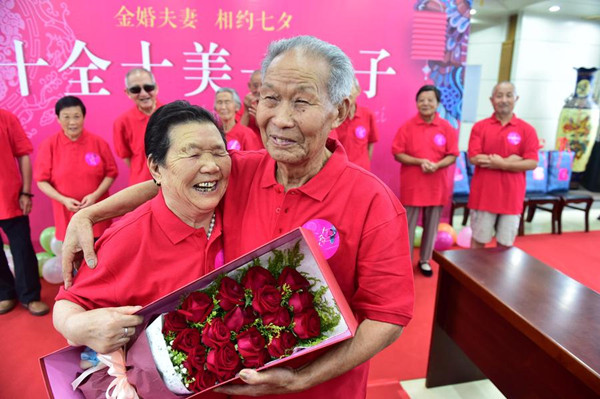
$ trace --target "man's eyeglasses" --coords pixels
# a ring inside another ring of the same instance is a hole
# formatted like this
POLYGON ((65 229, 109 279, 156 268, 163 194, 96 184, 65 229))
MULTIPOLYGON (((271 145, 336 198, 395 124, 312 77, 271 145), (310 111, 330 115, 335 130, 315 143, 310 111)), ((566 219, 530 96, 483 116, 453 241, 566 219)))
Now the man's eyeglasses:
POLYGON ((137 94, 141 93, 142 88, 148 93, 150 93, 156 89, 156 85, 152 84, 145 84, 142 86, 137 85, 135 86, 130 87, 126 90, 133 94, 137 94))

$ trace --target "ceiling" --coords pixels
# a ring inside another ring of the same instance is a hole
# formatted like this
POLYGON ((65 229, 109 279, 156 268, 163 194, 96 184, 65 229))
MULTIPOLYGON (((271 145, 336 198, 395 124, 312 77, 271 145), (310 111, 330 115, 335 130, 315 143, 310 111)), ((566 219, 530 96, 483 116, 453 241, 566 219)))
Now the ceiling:
POLYGON ((600 0, 472 0, 473 5, 472 8, 478 11, 471 19, 472 24, 486 24, 519 12, 524 11, 551 16, 562 17, 572 17, 600 21, 600 0), (559 5, 561 9, 557 12, 552 13, 547 9, 554 5, 559 5))

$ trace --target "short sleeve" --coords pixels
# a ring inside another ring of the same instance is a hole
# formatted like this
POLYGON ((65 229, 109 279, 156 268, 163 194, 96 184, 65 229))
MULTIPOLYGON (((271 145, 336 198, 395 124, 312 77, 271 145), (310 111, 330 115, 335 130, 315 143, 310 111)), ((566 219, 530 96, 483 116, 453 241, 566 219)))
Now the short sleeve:
POLYGON ((472 127, 471 134, 469 139, 468 152, 468 158, 470 159, 477 155, 482 154, 482 138, 481 123, 477 123, 472 127))
POLYGON ((407 124, 400 127, 395 136, 392 143, 392 154, 394 155, 401 154, 406 152, 406 142, 407 128, 407 124))
POLYGON ((351 300, 351 307, 358 314, 359 322, 367 319, 405 326, 412 319, 414 303, 414 286, 412 266, 408 242, 408 231, 406 215, 404 209, 398 204, 398 208, 392 211, 397 214, 386 222, 381 223, 382 217, 391 212, 388 208, 392 205, 385 204, 388 210, 376 209, 382 206, 381 201, 375 201, 366 219, 374 221, 367 224, 361 238, 357 262, 358 280, 357 289, 351 300))
POLYGON ((33 177, 35 181, 40 182, 45 181, 49 182, 52 178, 52 159, 53 155, 52 140, 53 135, 42 142, 42 143, 38 149, 36 157, 34 164, 33 173, 33 177))
POLYGON ((102 158, 104 162, 105 174, 106 177, 116 178, 118 175, 118 168, 115 159, 111 150, 109 146, 105 141, 101 139, 100 146, 101 150, 102 158))
POLYGON ((535 130, 530 124, 524 123, 525 140, 522 157, 525 159, 530 159, 538 161, 539 140, 537 134, 535 130))
POLYGON ((9 135, 11 146, 12 153, 15 157, 19 157, 30 154, 33 150, 31 142, 27 136, 20 122, 16 116, 7 112, 8 121, 9 135))
POLYGON ((122 116, 116 119, 113 126, 113 142, 115 147, 115 151, 119 157, 124 158, 131 158, 133 154, 130 144, 129 136, 127 130, 127 125, 125 122, 125 116, 122 116))

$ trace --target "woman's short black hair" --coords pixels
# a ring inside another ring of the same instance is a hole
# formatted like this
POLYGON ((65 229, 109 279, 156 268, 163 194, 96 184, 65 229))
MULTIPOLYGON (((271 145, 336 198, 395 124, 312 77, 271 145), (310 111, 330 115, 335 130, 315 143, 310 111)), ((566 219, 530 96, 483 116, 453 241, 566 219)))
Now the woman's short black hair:
POLYGON ((83 103, 82 100, 77 97, 73 96, 64 96, 56 102, 55 107, 55 112, 58 117, 61 110, 70 107, 79 106, 84 117, 85 117, 86 113, 86 108, 83 103))
POLYGON ((212 113, 199 106, 193 105, 186 101, 178 100, 162 106, 153 113, 148 122, 145 135, 145 152, 147 159, 151 155, 153 160, 158 164, 164 166, 166 155, 170 146, 169 132, 174 126, 190 122, 207 123, 212 123, 218 130, 226 147, 226 141, 223 129, 218 125, 216 120, 212 113))
POLYGON ((418 91, 416 95, 416 101, 418 101, 418 99, 419 95, 423 92, 432 91, 434 92, 438 103, 441 101, 441 93, 439 89, 433 85, 423 85, 418 91))

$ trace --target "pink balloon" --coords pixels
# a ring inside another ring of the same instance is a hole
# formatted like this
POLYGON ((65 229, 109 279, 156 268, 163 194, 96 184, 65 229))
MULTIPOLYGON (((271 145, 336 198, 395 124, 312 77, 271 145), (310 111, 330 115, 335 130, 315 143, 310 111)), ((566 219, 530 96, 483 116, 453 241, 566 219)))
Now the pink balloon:
POLYGON ((457 237, 457 245, 464 248, 470 248, 472 235, 472 230, 469 226, 465 226, 459 233, 457 237))
POLYGON ((61 261, 59 257, 54 257, 47 260, 44 264, 42 270, 42 275, 44 279, 48 282, 52 284, 59 284, 63 282, 62 272, 61 261))
POLYGON ((452 236, 449 232, 445 231, 438 231, 434 245, 434 249, 440 251, 446 250, 450 248, 452 246, 453 242, 454 241, 452 236))

